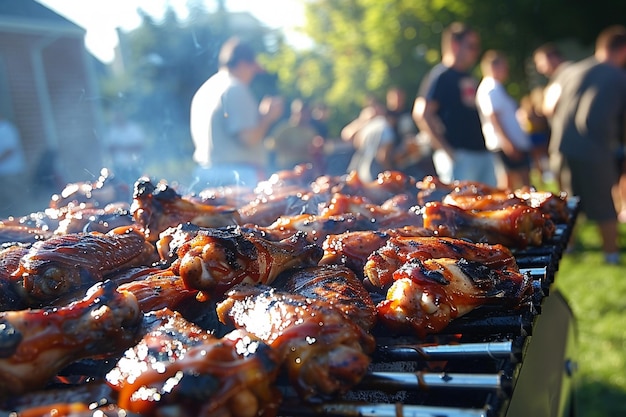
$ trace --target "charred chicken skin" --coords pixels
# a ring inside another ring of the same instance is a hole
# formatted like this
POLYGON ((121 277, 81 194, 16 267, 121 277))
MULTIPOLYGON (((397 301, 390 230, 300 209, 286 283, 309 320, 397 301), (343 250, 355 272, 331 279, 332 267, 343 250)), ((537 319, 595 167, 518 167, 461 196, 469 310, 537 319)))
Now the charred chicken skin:
POLYGON ((148 178, 141 178, 136 183, 131 209, 131 213, 136 223, 142 227, 147 240, 155 243, 159 238, 159 234, 170 227, 175 227, 179 224, 189 222, 201 227, 221 227, 240 224, 240 219, 237 211, 234 207, 222 206, 215 206, 200 204, 184 198, 172 188, 163 182, 155 186, 148 178))
POLYGON ((65 306, 5 312, 0 313, 0 393, 9 394, 19 394, 43 387, 63 367, 79 359, 89 357, 106 357, 125 350, 137 341, 142 317, 137 301, 131 293, 115 291, 115 286, 109 282, 95 284, 81 300, 75 301, 65 306))
POLYGON ((493 304, 509 307, 519 306, 532 292, 531 279, 520 272, 510 251, 501 245, 473 244, 462 240, 446 238, 393 238, 382 248, 371 256, 366 266, 366 274, 370 282, 387 289, 386 298, 377 305, 378 319, 389 328, 402 332, 411 331, 421 337, 442 331, 453 319, 464 315, 482 305, 493 304))
POLYGON ((348 318, 367 331, 372 329, 376 320, 376 308, 370 294, 366 289, 361 281, 351 269, 337 265, 329 265, 325 266, 318 266, 294 270, 281 288, 293 293, 314 299, 324 300, 343 313, 348 318))
POLYGON ((18 291, 24 294, 24 298, 28 306, 35 307, 41 306, 76 289, 104 280, 107 275, 127 268, 149 264, 159 259, 154 246, 147 242, 141 233, 135 227, 120 227, 106 234, 95 232, 63 235, 33 244, 25 255, 20 260, 18 268, 11 274, 18 286, 18 291))
POLYGON ((322 255, 321 248, 309 242, 303 232, 299 232, 286 239, 277 242, 268 240, 253 233, 247 233, 241 228, 206 229, 199 232, 193 239, 182 245, 178 252, 179 260, 172 265, 173 271, 182 278, 187 287, 209 293, 221 294, 238 283, 248 283, 271 284, 280 273, 291 268, 316 265, 322 255))
POLYGON ((402 228, 379 230, 381 231, 361 231, 347 232, 328 236, 323 243, 324 254, 319 263, 321 265, 344 265, 352 270, 359 276, 363 276, 363 269, 369 256, 375 251, 385 245, 388 240, 394 236, 410 236, 414 237, 423 236, 432 236, 434 232, 421 227, 407 226, 402 228))
POLYGON ((220 339, 186 320, 178 313, 165 309, 146 314, 144 321, 145 334, 137 345, 127 350, 114 369, 107 374, 106 379, 112 388, 118 392, 118 406, 146 417, 166 415, 197 416, 252 417, 271 414, 280 398, 273 385, 278 370, 277 353, 245 331, 237 330, 220 339))
POLYGON ((366 372, 375 343, 373 337, 348 318, 338 309, 324 300, 314 299, 264 286, 239 285, 230 291, 226 300, 217 305, 218 316, 223 323, 247 330, 271 346, 278 354, 292 384, 303 399, 309 400, 342 394, 362 379, 366 372))
POLYGON ((461 239, 444 237, 419 237, 398 236, 389 238, 385 245, 370 254, 364 268, 364 272, 367 279, 372 286, 386 290, 394 281, 394 273, 405 263, 414 259, 423 260, 443 258, 462 259, 481 264, 493 269, 518 269, 514 256, 509 249, 499 244, 493 245, 469 242, 461 239))

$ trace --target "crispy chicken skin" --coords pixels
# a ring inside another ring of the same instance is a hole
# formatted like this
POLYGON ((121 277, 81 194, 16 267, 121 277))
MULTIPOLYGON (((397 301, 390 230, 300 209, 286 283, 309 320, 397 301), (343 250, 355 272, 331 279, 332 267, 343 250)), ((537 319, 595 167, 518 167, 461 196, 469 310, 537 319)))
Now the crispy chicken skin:
POLYGON ((375 343, 373 337, 331 304, 323 300, 310 298, 289 292, 280 291, 266 286, 239 285, 231 290, 224 301, 218 304, 217 311, 221 322, 247 330, 271 346, 278 354, 292 384, 302 399, 310 400, 340 395, 362 379, 371 360, 369 355, 373 350, 375 343))
POLYGON ((187 321, 179 314, 166 308, 146 315, 144 320, 145 334, 137 345, 127 350, 116 366, 107 374, 106 379, 112 388, 118 392, 118 406, 147 417, 160 415, 254 417, 275 409, 280 398, 273 385, 279 367, 275 352, 252 335, 242 330, 233 331, 222 338, 217 338, 205 330, 187 321))
POLYGON ((422 208, 424 227, 431 230, 438 236, 443 236, 468 239, 475 242, 481 242, 494 244, 499 243, 511 248, 525 248, 529 246, 539 246, 554 235, 555 229, 554 223, 537 209, 524 205, 516 205, 495 210, 471 212, 457 207, 438 202, 429 202, 422 208))
POLYGON ((329 235, 322 244, 325 253, 319 263, 321 265, 344 265, 350 268, 359 276, 363 276, 363 269, 369 256, 375 251, 385 245, 390 238, 396 236, 409 236, 413 237, 422 236, 432 236, 433 232, 422 227, 409 226, 399 228, 387 229, 376 231, 359 231, 347 232, 339 234, 329 235))
POLYGON ((202 227, 221 227, 240 224, 240 218, 236 208, 227 206, 216 206, 201 204, 185 198, 168 185, 162 182, 155 185, 147 178, 141 178, 136 182, 131 209, 131 213, 135 221, 143 230, 148 241, 155 242, 159 239, 159 234, 170 227, 174 227, 179 224, 189 222, 202 227))
POLYGON ((75 301, 65 306, 4 312, 0 313, 0 393, 9 394, 19 394, 43 387, 63 367, 81 358, 94 357, 106 357, 125 350, 137 342, 142 316, 136 299, 131 293, 115 291, 115 286, 109 282, 95 284, 87 293, 83 299, 75 301))
POLYGON ((532 292, 531 278, 520 272, 510 251, 501 245, 474 244, 460 239, 427 237, 423 238, 399 238, 391 238, 385 246, 371 255, 365 267, 366 276, 373 285, 386 290, 386 299, 377 304, 378 318, 388 328, 401 332, 412 332, 421 337, 442 331, 453 320, 483 305, 492 304, 513 308, 520 305, 532 292))
POLYGON ((351 269, 338 265, 323 265, 294 270, 289 276, 282 288, 292 293, 315 299, 324 300, 342 312, 349 319, 367 331, 371 330, 376 320, 376 309, 370 294, 364 286, 362 282, 351 269))
POLYGON ((149 264, 159 259, 153 245, 148 242, 136 228, 131 226, 117 228, 105 234, 94 232, 63 235, 33 244, 25 255, 20 259, 19 266, 10 274, 25 295, 25 301, 28 306, 37 307, 45 305, 51 301, 83 286, 87 287, 97 282, 103 281, 107 275, 129 268, 149 264))
POLYGON ((253 233, 247 233, 238 228, 236 229, 208 229, 200 231, 193 239, 182 245, 178 252, 180 262, 173 265, 175 273, 181 276, 187 287, 209 293, 221 294, 238 283, 248 283, 271 284, 280 273, 290 268, 316 265, 322 255, 321 248, 309 242, 302 231, 278 242, 268 240, 253 233))

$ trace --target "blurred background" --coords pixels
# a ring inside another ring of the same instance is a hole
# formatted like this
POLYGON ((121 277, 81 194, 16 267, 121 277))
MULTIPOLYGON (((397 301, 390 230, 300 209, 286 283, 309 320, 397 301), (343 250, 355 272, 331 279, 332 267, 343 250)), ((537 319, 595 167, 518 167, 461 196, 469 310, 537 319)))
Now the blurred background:
POLYGON ((367 95, 383 96, 392 85, 405 91, 407 107, 411 105, 424 74, 440 59, 440 31, 451 21, 460 20, 471 24, 481 33, 483 50, 494 48, 506 51, 511 61, 511 74, 507 89, 517 99, 547 81, 533 70, 532 50, 546 41, 556 42, 571 60, 590 54, 597 33, 607 25, 626 21, 626 3, 603 0, 593 2, 546 0, 434 0, 274 0, 270 1, 182 0, 92 0, 87 2, 67 0, 1 0, 0 11, 0 112, 15 124, 20 133, 27 160, 27 186, 44 187, 31 195, 49 197, 48 188, 69 182, 94 180, 102 167, 110 165, 110 155, 102 144, 108 128, 120 113, 140 127, 146 143, 140 162, 142 173, 181 183, 188 181, 193 150, 189 130, 189 104, 194 91, 217 70, 217 51, 224 40, 236 34, 253 45, 267 71, 252 84, 257 95, 280 94, 288 102, 297 97, 325 106, 328 131, 325 146, 329 154, 328 168, 342 171, 345 158, 341 158, 341 144, 332 140, 338 138, 341 127, 356 117, 367 95))

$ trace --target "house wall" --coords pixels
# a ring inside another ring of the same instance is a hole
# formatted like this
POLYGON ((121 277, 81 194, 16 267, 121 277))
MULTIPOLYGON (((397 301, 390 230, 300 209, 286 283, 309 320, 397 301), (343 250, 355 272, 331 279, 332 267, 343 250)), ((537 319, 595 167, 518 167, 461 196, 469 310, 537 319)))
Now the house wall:
POLYGON ((3 68, 0 73, 5 79, 0 86, 5 86, 9 91, 2 91, 3 98, 0 103, 19 129, 27 159, 28 171, 26 180, 30 185, 46 149, 56 150, 57 158, 56 164, 62 182, 90 181, 97 177, 101 166, 101 157, 98 120, 100 108, 99 98, 90 80, 85 57, 85 50, 82 37, 48 34, 44 36, 30 33, 0 32, 0 64, 3 68))

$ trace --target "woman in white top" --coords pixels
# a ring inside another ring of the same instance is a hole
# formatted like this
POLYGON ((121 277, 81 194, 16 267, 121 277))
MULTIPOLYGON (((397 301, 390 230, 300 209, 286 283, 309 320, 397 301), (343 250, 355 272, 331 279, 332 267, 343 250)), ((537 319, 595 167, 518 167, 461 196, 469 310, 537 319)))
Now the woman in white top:
POLYGON ((529 152, 532 145, 530 139, 521 126, 517 118, 518 104, 508 93, 503 84, 508 79, 509 71, 508 61, 505 55, 499 51, 489 50, 484 54, 480 64, 483 77, 477 89, 476 99, 482 126, 483 133, 487 148, 497 154, 499 160, 497 165, 498 179, 498 187, 513 189, 530 184, 530 159, 529 152))

